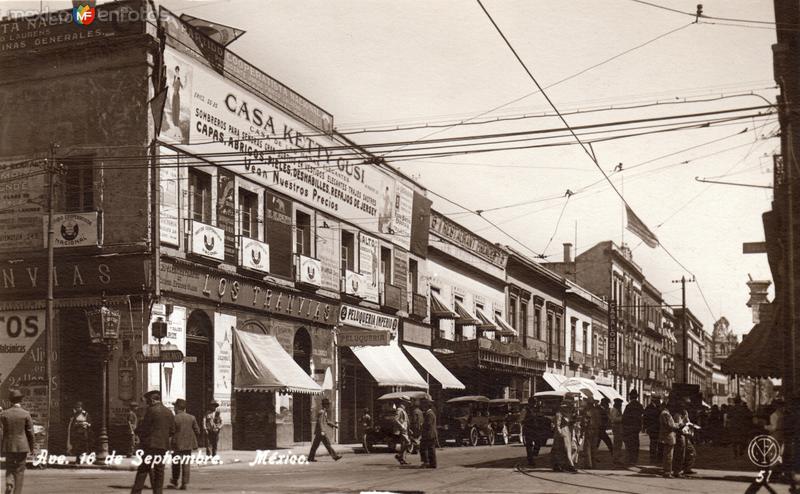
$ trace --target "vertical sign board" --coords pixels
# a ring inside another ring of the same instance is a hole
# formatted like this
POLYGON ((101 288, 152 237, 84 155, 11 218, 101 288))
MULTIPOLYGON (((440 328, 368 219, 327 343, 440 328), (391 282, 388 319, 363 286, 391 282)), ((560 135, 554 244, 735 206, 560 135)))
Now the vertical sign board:
POLYGON ((13 160, 9 162, 0 162, 0 182, 3 186, 0 190, 0 251, 9 251, 18 252, 28 249, 40 249, 44 242, 42 227, 42 221, 44 210, 45 175, 40 164, 27 160, 13 160))
POLYGON ((215 313, 214 320, 214 398, 220 405, 219 411, 225 424, 231 424, 230 410, 232 394, 232 329, 236 327, 237 319, 234 315, 215 313))
POLYGON ((335 292, 340 292, 340 280, 344 274, 340 272, 341 268, 341 254, 340 250, 341 240, 341 234, 340 223, 332 218, 321 213, 316 215, 316 255, 321 264, 321 288, 335 292))
MULTIPOLYGON (((396 247, 393 251, 394 252, 393 261, 393 285, 397 286, 401 291, 401 301, 406 301, 408 297, 408 291, 410 287, 408 287, 408 261, 409 257, 408 252, 396 247)), ((404 306, 400 310, 405 310, 408 308, 404 306)))
POLYGON ((292 242, 292 202, 280 196, 267 192, 265 202, 266 243, 270 244, 270 269, 272 274, 290 278, 292 274, 292 253, 293 249, 292 242))
POLYGON ((611 370, 617 370, 617 324, 618 320, 617 307, 615 300, 608 303, 608 318, 609 322, 608 327, 608 368, 611 370))
POLYGON ((179 223, 178 192, 179 176, 177 155, 168 148, 161 147, 159 151, 160 164, 159 169, 159 179, 160 207, 159 228, 160 242, 174 246, 179 246, 179 223))
MULTIPOLYGON (((148 327, 148 343, 157 344, 158 340, 152 336, 152 323, 162 317, 168 323, 167 336, 160 341, 162 345, 173 344, 185 354, 186 350, 186 307, 173 306, 173 313, 167 317, 165 306, 161 304, 154 304, 150 323, 148 327)), ((181 362, 173 363, 161 363, 163 372, 161 386, 163 403, 168 406, 172 406, 176 398, 185 398, 185 363, 181 362)), ((157 388, 159 381, 159 363, 149 363, 148 368, 148 383, 150 389, 157 388)))
POLYGON ((225 233, 224 250, 224 261, 235 264, 237 260, 235 222, 236 218, 235 203, 235 175, 232 173, 223 169, 218 169, 217 217, 217 221, 218 227, 222 228, 225 233))
POLYGON ((380 254, 380 243, 377 238, 372 237, 363 233, 359 233, 359 255, 360 273, 363 277, 362 279, 364 290, 364 296, 366 300, 377 303, 379 302, 380 254))

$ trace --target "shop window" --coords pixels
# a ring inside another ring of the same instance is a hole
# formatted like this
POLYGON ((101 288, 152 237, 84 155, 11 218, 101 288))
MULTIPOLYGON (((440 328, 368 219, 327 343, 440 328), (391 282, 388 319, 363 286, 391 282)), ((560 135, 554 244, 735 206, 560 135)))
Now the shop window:
POLYGON ((342 276, 345 276, 346 269, 347 270, 355 271, 354 267, 355 265, 355 235, 352 231, 342 230, 341 261, 342 276))
POLYGON ((189 184, 189 209, 192 220, 208 224, 211 224, 212 218, 212 196, 211 198, 212 184, 211 175, 192 168, 188 172, 189 184))
POLYGON ((68 160, 64 162, 66 174, 63 179, 64 205, 65 212, 86 212, 94 210, 93 163, 89 160, 68 160))
POLYGON ((258 220, 257 216, 258 196, 256 193, 240 188, 239 193, 238 203, 240 215, 240 231, 242 236, 255 239, 258 238, 258 220))
POLYGON ((295 213, 295 253, 311 257, 311 215, 297 209, 295 213))

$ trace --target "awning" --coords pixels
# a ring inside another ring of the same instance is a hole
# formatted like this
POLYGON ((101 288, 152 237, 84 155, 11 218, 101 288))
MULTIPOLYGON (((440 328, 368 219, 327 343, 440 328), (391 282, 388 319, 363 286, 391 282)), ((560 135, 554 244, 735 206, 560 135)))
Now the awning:
POLYGON ((300 393, 318 394, 322 392, 321 388, 294 360, 283 348, 274 336, 241 331, 234 329, 234 351, 235 365, 234 388, 239 391, 278 391, 300 393))
POLYGON ((607 398, 613 403, 614 399, 618 398, 623 400, 623 404, 627 403, 625 400, 613 387, 602 385, 596 385, 601 394, 607 398))
POLYGON ((543 378, 548 385, 555 391, 559 390, 564 389, 561 384, 561 383, 567 379, 564 375, 557 374, 545 372, 543 374, 543 378))
POLYGON ((477 325, 481 323, 479 319, 464 307, 457 299, 455 302, 455 310, 459 317, 455 320, 456 324, 465 325, 477 325))
POLYGON ((379 386, 404 386, 427 389, 427 383, 414 368, 396 343, 383 346, 351 347, 352 351, 377 382, 379 386))
POLYGON ((491 317, 486 314, 484 310, 480 308, 476 308, 476 313, 480 321, 478 324, 478 329, 486 331, 498 331, 498 326, 493 322, 491 317))
POLYGON ((448 307, 448 306, 435 292, 431 291, 430 298, 430 316, 442 319, 457 319, 459 315, 448 307))
POLYGON ((781 321, 782 306, 774 301, 770 309, 762 311, 761 321, 753 327, 749 333, 745 335, 742 341, 721 364, 722 371, 726 373, 744 376, 765 378, 772 377, 779 377, 783 375, 783 362, 784 362, 782 333, 777 326, 777 321, 781 321))
POLYGON ((495 320, 500 329, 500 334, 504 336, 510 336, 517 337, 519 332, 514 328, 506 321, 499 315, 495 315, 495 320))
POLYGON ((432 376, 440 383, 443 389, 465 389, 465 386, 434 356, 432 352, 426 349, 407 345, 404 345, 405 350, 432 376))
POLYGON ((593 398, 599 401, 603 396, 595 382, 590 379, 579 377, 571 377, 562 382, 561 386, 569 391, 576 392, 583 392, 586 394, 584 390, 587 390, 591 392, 593 398))

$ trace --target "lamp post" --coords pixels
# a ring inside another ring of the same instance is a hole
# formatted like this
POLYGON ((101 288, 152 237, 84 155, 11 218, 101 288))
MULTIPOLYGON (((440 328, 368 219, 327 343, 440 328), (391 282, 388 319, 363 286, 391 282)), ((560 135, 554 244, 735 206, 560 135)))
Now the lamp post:
POLYGON ((108 404, 108 365, 119 336, 120 314, 118 310, 111 309, 106 306, 105 294, 102 296, 101 307, 86 311, 90 335, 91 344, 101 345, 103 361, 102 366, 102 406, 101 425, 99 439, 99 450, 97 454, 97 460, 105 460, 109 452, 107 425, 109 421, 108 404))

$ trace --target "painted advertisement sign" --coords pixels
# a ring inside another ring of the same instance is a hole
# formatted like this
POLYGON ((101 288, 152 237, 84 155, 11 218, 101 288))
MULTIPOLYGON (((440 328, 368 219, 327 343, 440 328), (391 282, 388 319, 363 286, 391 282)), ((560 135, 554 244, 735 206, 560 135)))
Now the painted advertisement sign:
POLYGON ((225 232, 224 245, 224 260, 234 264, 237 258, 236 245, 236 237, 235 224, 236 216, 234 191, 235 193, 235 175, 225 170, 219 170, 217 183, 218 187, 217 200, 217 225, 225 232))
POLYGON ((508 255, 502 250, 490 242, 476 235, 469 230, 439 213, 432 212, 430 224, 430 230, 441 237, 467 250, 481 258, 500 268, 505 268, 508 255))
POLYGON ((230 407, 232 392, 232 330, 236 327, 237 319, 234 315, 215 313, 214 318, 214 398, 220 405, 220 411, 223 416, 223 423, 230 423, 230 407))
POLYGON ((159 196, 160 202, 159 225, 160 242, 175 246, 179 246, 179 214, 178 191, 179 175, 177 155, 167 148, 161 147, 159 152, 161 165, 159 169, 159 196))
POLYGON ((45 177, 41 164, 28 160, 0 161, 0 251, 18 251, 41 248, 44 241, 42 226, 42 218, 44 214, 44 203, 45 177))
MULTIPOLYGON (((167 323, 167 336, 161 340, 162 345, 173 344, 185 355, 186 351, 186 308, 181 306, 173 306, 172 313, 167 317, 166 308, 163 304, 154 304, 150 323, 148 327, 148 343, 157 345, 158 341, 152 334, 152 323, 162 317, 167 323)), ((186 375, 184 362, 170 363, 163 363, 161 384, 162 396, 162 402, 166 405, 171 407, 177 398, 185 398, 185 381, 186 375)), ((159 382, 159 363, 149 363, 148 368, 148 382, 151 388, 155 388, 159 382)))
POLYGON ((359 237, 360 248, 359 253, 360 274, 362 275, 362 292, 365 299, 377 303, 379 302, 380 263, 380 242, 375 238, 360 232, 359 237))
POLYGON ((265 224, 267 243, 271 244, 269 261, 271 273, 288 278, 292 276, 292 228, 293 203, 288 200, 275 194, 267 193, 265 197, 266 207, 265 224))
POLYGON ((341 304, 339 311, 339 317, 338 322, 341 325, 375 331, 387 331, 396 335, 399 324, 399 318, 394 316, 387 315, 379 312, 345 304, 341 304))
POLYGON ((340 288, 341 271, 341 253, 340 251, 341 239, 340 223, 332 218, 318 213, 316 220, 316 255, 321 264, 321 279, 320 288, 334 292, 339 292, 340 288))
POLYGON ((164 113, 164 122, 160 138, 179 147, 188 142, 184 129, 188 129, 189 153, 209 155, 211 160, 262 185, 333 216, 347 219, 365 230, 373 232, 407 249, 410 243, 413 197, 412 189, 381 169, 364 163, 366 157, 347 159, 338 157, 334 149, 344 144, 324 135, 229 81, 205 66, 168 48, 165 54, 171 98, 164 113), (241 159, 230 160, 227 153, 241 153, 241 159), (222 153, 216 159, 213 153, 222 153))

